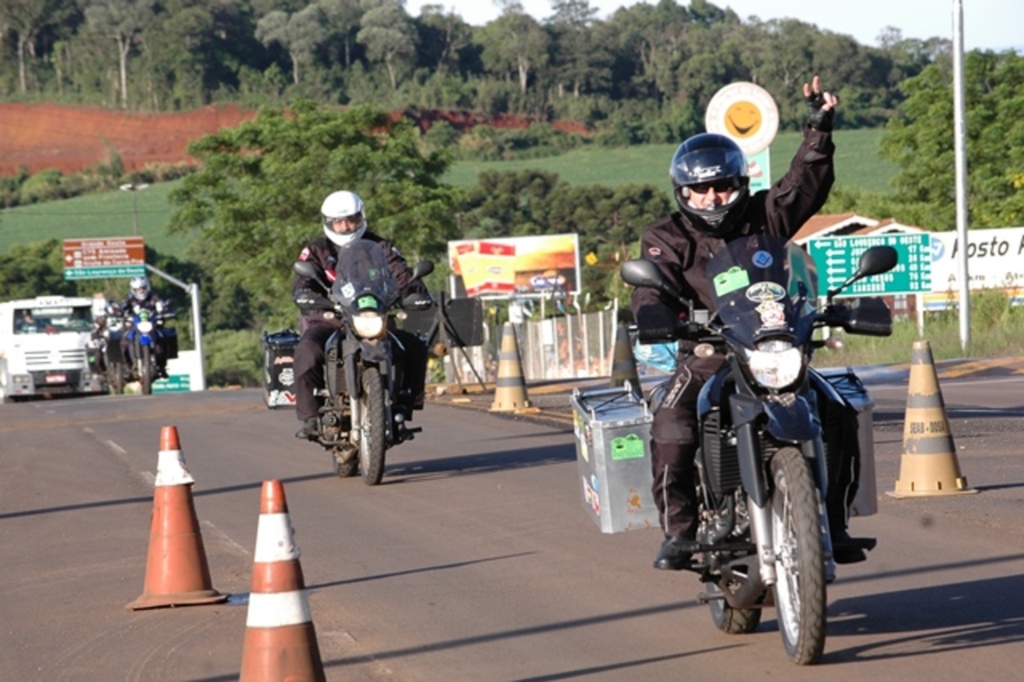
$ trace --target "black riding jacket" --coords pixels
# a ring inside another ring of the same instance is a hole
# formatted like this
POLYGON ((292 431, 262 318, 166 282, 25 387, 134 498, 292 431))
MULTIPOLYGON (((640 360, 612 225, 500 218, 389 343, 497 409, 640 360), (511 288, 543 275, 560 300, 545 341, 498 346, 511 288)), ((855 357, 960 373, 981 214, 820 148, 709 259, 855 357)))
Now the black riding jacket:
MULTIPOLYGON (((413 280, 413 274, 403 256, 394 244, 379 236, 367 231, 361 239, 375 242, 385 251, 388 264, 401 290, 402 298, 414 293, 427 294, 428 290, 424 284, 418 280, 413 280)), ((337 254, 339 247, 329 240, 325 235, 321 235, 305 246, 297 260, 313 262, 324 274, 329 285, 336 277, 337 254)), ((310 309, 302 312, 303 324, 326 324, 340 329, 344 327, 343 320, 329 311, 310 309)), ((293 300, 305 291, 311 291, 326 297, 329 293, 314 280, 296 275, 293 286, 293 300)))
MULTIPOLYGON (((771 187, 751 196, 744 214, 729 240, 745 235, 764 233, 790 239, 808 219, 818 212, 827 199, 834 180, 833 154, 834 146, 830 133, 807 129, 802 143, 794 157, 786 174, 771 187)), ((700 308, 714 310, 714 301, 706 273, 706 267, 711 257, 726 241, 706 235, 693 227, 683 213, 676 211, 646 227, 641 244, 641 257, 655 263, 672 288, 700 308)), ((632 293, 631 306, 638 327, 649 329, 670 329, 688 313, 677 301, 665 298, 654 288, 638 287, 632 293)), ((681 351, 692 344, 681 340, 681 351)))

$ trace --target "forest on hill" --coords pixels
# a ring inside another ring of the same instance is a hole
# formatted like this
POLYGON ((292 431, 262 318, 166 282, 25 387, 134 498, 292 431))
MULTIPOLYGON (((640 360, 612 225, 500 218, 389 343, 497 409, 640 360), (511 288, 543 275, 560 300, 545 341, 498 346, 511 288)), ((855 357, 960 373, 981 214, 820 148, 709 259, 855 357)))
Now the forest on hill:
POLYGON ((880 126, 893 117, 904 96, 900 85, 937 61, 950 59, 949 39, 904 39, 898 29, 890 29, 878 47, 863 46, 847 35, 826 31, 796 19, 747 21, 707 0, 646 2, 620 9, 603 21, 587 0, 553 0, 551 17, 539 22, 510 0, 499 17, 483 26, 470 26, 456 12, 431 4, 412 17, 398 0, 0 0, 0 99, 100 105, 125 110, 159 112, 190 110, 220 101, 252 108, 304 98, 326 105, 373 104, 389 110, 443 110, 480 112, 490 117, 512 113, 541 121, 570 120, 601 132, 610 144, 674 141, 701 126, 706 105, 717 90, 734 81, 756 82, 779 101, 783 129, 798 129, 803 116, 800 85, 815 73, 844 100, 839 124, 848 128, 880 126))

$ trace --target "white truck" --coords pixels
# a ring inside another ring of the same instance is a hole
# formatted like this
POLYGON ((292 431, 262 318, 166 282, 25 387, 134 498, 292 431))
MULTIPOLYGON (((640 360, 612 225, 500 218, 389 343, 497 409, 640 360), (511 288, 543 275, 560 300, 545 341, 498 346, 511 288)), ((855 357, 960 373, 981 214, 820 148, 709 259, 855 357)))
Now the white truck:
POLYGON ((31 299, 14 300, 0 303, 0 402, 11 402, 38 396, 100 394, 108 392, 104 376, 92 372, 87 357, 87 348, 92 330, 97 301, 84 297, 41 296, 31 299))

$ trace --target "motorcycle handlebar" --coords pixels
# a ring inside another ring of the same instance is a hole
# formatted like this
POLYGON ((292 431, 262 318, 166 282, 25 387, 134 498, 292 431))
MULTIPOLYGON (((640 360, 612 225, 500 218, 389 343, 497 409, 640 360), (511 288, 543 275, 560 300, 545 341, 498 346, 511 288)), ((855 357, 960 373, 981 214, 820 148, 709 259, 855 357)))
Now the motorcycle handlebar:
POLYGON ((671 327, 649 327, 639 328, 635 323, 628 326, 629 331, 636 332, 638 340, 644 344, 662 343, 680 340, 701 341, 719 338, 702 323, 692 322, 681 322, 671 327))

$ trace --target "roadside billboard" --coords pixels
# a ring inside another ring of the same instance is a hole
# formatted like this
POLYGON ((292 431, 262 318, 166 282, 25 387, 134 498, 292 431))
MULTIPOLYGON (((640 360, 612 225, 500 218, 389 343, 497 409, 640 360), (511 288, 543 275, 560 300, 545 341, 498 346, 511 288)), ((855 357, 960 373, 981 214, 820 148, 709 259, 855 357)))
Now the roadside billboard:
MULTIPOLYGON (((1024 227, 991 229, 969 230, 967 246, 969 289, 1004 288, 1024 287, 1024 227)), ((959 263, 962 256, 959 235, 954 232, 931 232, 932 270, 932 292, 959 291, 959 263)))
POLYGON ((457 295, 476 296, 542 296, 553 292, 572 293, 580 290, 579 244, 578 234, 567 234, 452 241, 448 243, 449 264, 456 281, 457 295))
MULTIPOLYGON (((1014 305, 1024 304, 1024 227, 968 230, 967 245, 968 286, 970 290, 991 289, 1004 289, 1014 305)), ((955 232, 931 233, 932 276, 932 293, 924 295, 923 305, 925 310, 943 310, 958 301, 960 286, 959 265, 962 255, 959 234, 955 232)))

